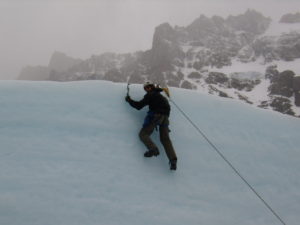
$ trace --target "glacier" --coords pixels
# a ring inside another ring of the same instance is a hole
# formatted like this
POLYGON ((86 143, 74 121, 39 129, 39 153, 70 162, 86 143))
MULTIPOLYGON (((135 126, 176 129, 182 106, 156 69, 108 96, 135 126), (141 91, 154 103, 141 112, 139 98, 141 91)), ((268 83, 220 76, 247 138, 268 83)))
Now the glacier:
MULTIPOLYGON (((162 154, 158 157, 147 159, 143 157, 145 149, 137 136, 147 109, 139 111, 131 108, 124 100, 126 93, 126 84, 120 84, 103 81, 81 81, 64 83, 44 81, 31 82, 21 81, 0 81, 0 88, 0 224, 11 225, 98 225, 141 224, 180 225, 184 224, 227 225, 272 225, 280 223, 274 216, 222 159, 176 108, 171 103, 170 135, 178 156, 178 168, 175 172, 169 170, 167 158, 159 141, 157 131, 153 135, 154 141, 159 145, 162 154)), ((222 152, 264 199, 288 225, 298 225, 300 218, 300 137, 300 119, 265 110, 234 100, 183 89, 171 88, 171 98, 222 152)), ((130 94, 133 99, 140 99, 144 94, 141 85, 131 85, 130 94)))

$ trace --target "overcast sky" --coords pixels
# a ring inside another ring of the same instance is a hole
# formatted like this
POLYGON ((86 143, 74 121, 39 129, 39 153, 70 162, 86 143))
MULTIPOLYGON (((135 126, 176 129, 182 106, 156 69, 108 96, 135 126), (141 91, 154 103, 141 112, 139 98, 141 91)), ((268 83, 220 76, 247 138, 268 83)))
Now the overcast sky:
POLYGON ((294 13, 300 10, 300 0, 0 0, 0 79, 13 79, 17 77, 22 67, 29 65, 47 65, 51 55, 54 51, 61 51, 71 56, 86 59, 93 54, 99 54, 109 51, 121 53, 150 49, 155 26, 168 21, 172 25, 186 26, 202 14, 209 16, 218 15, 225 17, 244 13, 248 8, 257 10, 265 15, 278 20, 285 13, 294 13))

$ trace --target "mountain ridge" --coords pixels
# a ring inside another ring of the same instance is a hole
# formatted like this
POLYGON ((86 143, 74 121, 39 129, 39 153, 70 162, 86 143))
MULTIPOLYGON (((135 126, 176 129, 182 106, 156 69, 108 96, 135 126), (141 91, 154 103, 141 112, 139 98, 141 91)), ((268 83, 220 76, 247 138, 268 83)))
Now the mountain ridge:
MULTIPOLYGON (((142 83, 148 80, 167 86, 198 90, 225 97, 239 99, 251 104, 252 90, 261 83, 269 82, 267 73, 271 70, 277 70, 276 74, 283 78, 271 80, 272 86, 265 89, 263 96, 269 96, 265 99, 261 99, 256 105, 260 107, 267 108, 291 115, 300 116, 299 104, 300 100, 299 93, 300 89, 299 82, 300 68, 295 71, 290 68, 282 66, 282 62, 296 65, 300 59, 300 32, 292 31, 274 36, 264 35, 273 20, 254 10, 247 10, 244 14, 223 18, 219 16, 208 17, 201 15, 186 27, 172 26, 168 23, 164 23, 156 27, 154 32, 152 46, 149 50, 126 54, 106 53, 99 55, 94 55, 86 60, 77 61, 66 56, 59 59, 60 64, 65 66, 63 71, 61 68, 55 69, 55 66, 45 68, 46 75, 41 76, 41 80, 63 81, 86 80, 107 80, 117 82, 142 83), (282 91, 274 91, 275 85, 277 89, 282 85, 281 89, 289 89, 292 95, 282 91), (240 65, 239 69, 228 73, 224 71, 229 68, 235 68, 235 65, 240 65), (286 73, 292 75, 291 82, 282 82, 283 79, 288 79, 286 73), (256 65, 249 70, 245 68, 249 65, 256 65), (247 79, 250 73, 254 74, 251 79, 247 79), (279 61, 282 68, 278 68, 279 61)), ((25 79, 27 74, 33 70, 21 71, 20 79, 25 79)))

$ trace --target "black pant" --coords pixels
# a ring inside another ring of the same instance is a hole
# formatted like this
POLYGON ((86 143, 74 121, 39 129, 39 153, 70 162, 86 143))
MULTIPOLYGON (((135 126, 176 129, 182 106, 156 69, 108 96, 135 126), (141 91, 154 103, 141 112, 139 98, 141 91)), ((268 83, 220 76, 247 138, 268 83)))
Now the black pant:
POLYGON ((150 137, 156 127, 159 126, 160 140, 162 144, 164 147, 166 153, 169 160, 173 160, 177 159, 177 157, 171 141, 169 135, 169 129, 168 124, 169 126, 169 121, 168 116, 160 114, 154 114, 153 118, 149 122, 149 123, 140 130, 139 134, 140 140, 144 143, 148 150, 153 150, 158 149, 154 142, 152 141, 150 137))

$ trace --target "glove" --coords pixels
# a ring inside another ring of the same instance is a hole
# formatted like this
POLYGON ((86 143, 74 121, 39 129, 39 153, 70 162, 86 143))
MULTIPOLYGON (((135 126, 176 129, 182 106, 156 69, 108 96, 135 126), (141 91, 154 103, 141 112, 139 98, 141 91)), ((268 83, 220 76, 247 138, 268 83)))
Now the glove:
POLYGON ((128 94, 125 98, 125 101, 128 102, 131 100, 131 99, 129 95, 128 94))

